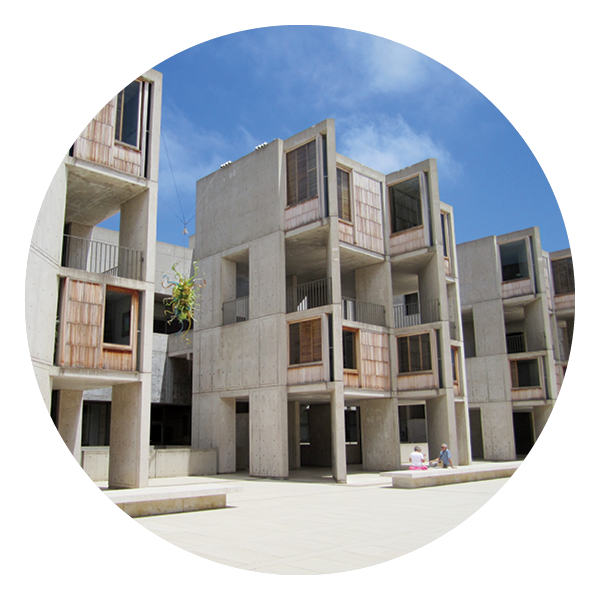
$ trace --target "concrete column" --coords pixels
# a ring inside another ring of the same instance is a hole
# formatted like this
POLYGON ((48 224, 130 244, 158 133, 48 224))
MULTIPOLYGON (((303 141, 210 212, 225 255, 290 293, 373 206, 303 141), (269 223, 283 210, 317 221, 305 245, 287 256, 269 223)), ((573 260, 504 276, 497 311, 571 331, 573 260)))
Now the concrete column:
MULTIPOLYGON (((218 393, 193 394, 192 411, 192 447, 200 449, 218 449, 218 473, 236 473, 236 459, 235 402, 234 398, 222 399, 218 393)), ((250 403, 250 413, 252 410, 252 403, 250 403)))
POLYGON ((549 418, 553 408, 553 404, 549 404, 542 406, 534 407, 533 411, 534 427, 535 441, 537 441, 545 426, 549 418))
POLYGON ((430 459, 435 459, 439 454, 442 443, 447 444, 452 454, 452 459, 455 466, 460 464, 460 453, 457 433, 456 418, 454 403, 453 394, 435 397, 426 401, 427 432, 430 459))
POLYGON ((513 425, 512 402, 489 402, 481 405, 481 411, 482 431, 484 447, 484 460, 508 461, 515 460, 516 455, 514 429, 513 425))
POLYGON ((124 384, 113 386, 112 395, 110 438, 109 479, 109 486, 117 488, 129 488, 146 487, 148 483, 151 391, 151 383, 150 376, 143 375, 141 382, 124 384))
POLYGON ((292 469, 297 469, 301 466, 300 443, 300 402, 288 402, 288 438, 289 468, 292 469))
POLYGON ((77 461, 81 466, 81 447, 82 423, 83 391, 61 390, 60 394, 58 420, 58 431, 66 445, 77 461))
POLYGON ((289 474, 288 443, 288 408, 286 388, 281 386, 275 387, 264 387, 256 389, 250 391, 249 405, 250 419, 250 461, 249 472, 250 476, 278 478, 287 478, 289 474))
POLYGON ((330 406, 331 411, 332 453, 332 474, 337 483, 346 483, 347 479, 346 451, 345 428, 344 393, 343 383, 337 382, 334 385, 334 390, 331 395, 330 406))
POLYGON ((370 399, 361 401, 360 405, 361 423, 361 437, 363 461, 363 469, 371 471, 386 471, 399 469, 401 464, 399 424, 397 403, 395 399, 370 399))
POLYGON ((456 425, 458 445, 456 453, 459 465, 467 465, 471 463, 470 430, 468 415, 468 406, 466 402, 455 402, 456 425))

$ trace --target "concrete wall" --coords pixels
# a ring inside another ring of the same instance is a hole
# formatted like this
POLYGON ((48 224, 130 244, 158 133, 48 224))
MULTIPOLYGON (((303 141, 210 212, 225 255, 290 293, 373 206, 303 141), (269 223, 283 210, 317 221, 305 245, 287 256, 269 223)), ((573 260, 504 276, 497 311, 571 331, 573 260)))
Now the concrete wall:
POLYGON ((401 464, 400 447, 400 441, 397 403, 395 399, 370 399, 361 401, 360 405, 361 415, 361 441, 363 452, 363 469, 370 471, 385 471, 399 469, 401 464))

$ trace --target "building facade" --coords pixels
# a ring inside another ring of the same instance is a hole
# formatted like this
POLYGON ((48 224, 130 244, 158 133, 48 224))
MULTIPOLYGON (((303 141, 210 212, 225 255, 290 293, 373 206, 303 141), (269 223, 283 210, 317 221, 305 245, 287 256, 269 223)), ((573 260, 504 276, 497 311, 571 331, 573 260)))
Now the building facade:
POLYGON ((44 400, 66 444, 80 463, 81 457, 83 394, 92 390, 111 387, 110 451, 109 482, 112 487, 142 487, 148 484, 149 439, 152 372, 152 339, 155 290, 156 215, 161 106, 162 75, 152 69, 130 84, 105 106, 80 135, 61 164, 49 188, 38 217, 31 243, 26 282, 26 309, 28 340, 35 373, 44 400), (110 243, 91 237, 95 226, 115 214, 121 215, 117 243, 110 243))
POLYGON ((470 462, 467 392, 452 208, 439 200, 436 160, 431 160, 385 175, 336 153, 334 120, 326 120, 288 139, 273 141, 197 182, 196 259, 206 283, 194 336, 192 419, 192 447, 218 450, 218 472, 228 473, 247 468, 252 476, 286 478, 290 470, 304 466, 330 466, 334 480, 345 482, 348 464, 361 463, 366 470, 397 470, 409 444, 429 445, 435 455, 442 442, 450 445, 457 464, 470 462))
POLYGON ((489 460, 512 460, 526 455, 543 429, 554 405, 566 370, 574 323, 574 282, 571 256, 569 250, 549 254, 542 249, 539 229, 536 227, 499 236, 493 236, 457 245, 457 251, 461 274, 460 283, 469 398, 472 457, 489 460))

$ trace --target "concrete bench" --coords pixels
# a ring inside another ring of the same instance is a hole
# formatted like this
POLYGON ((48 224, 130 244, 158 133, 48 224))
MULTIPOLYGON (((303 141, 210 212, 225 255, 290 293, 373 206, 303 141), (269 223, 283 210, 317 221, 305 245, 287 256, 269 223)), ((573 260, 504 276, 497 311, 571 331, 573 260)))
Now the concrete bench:
POLYGON ((131 517, 136 517, 176 513, 222 508, 226 507, 226 493, 242 492, 242 486, 214 484, 196 484, 194 485, 179 485, 130 489, 109 490, 104 492, 115 504, 131 517))
POLYGON ((517 469, 523 461, 512 461, 512 462, 476 464, 460 466, 455 469, 449 468, 434 468, 423 471, 416 471, 404 470, 379 473, 383 477, 391 477, 393 487, 409 489, 452 484, 510 477, 517 469))

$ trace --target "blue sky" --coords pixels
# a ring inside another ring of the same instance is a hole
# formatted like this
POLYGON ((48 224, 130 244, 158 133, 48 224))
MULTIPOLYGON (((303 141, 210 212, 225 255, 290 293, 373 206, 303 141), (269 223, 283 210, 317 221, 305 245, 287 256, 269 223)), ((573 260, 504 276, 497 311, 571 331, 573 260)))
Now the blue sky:
POLYGON ((397 43, 364 33, 326 27, 288 26, 250 30, 218 38, 191 48, 155 66, 164 76, 158 227, 158 240, 187 246, 187 237, 182 234, 185 220, 190 234, 194 233, 195 201, 195 182, 229 160, 235 160, 253 151, 256 145, 278 138, 284 139, 326 118, 335 118, 337 151, 386 174, 429 157, 438 159, 440 198, 454 207, 457 243, 495 234, 500 234, 536 225, 540 227, 544 250, 553 251, 570 246, 557 202, 544 173, 523 139, 494 105, 462 78, 430 58, 397 43))

